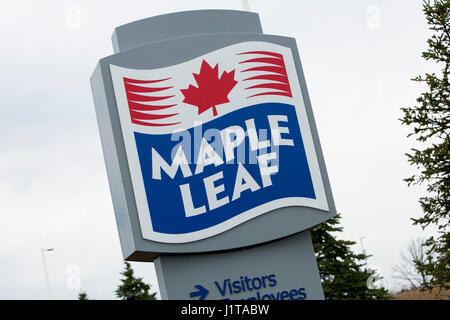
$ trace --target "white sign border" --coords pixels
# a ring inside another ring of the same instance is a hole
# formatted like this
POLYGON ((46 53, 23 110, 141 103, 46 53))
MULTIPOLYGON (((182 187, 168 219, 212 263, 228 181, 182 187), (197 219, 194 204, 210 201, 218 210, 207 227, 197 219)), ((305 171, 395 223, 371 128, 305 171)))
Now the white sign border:
MULTIPOLYGON (((134 193, 139 220, 143 238, 148 240, 165 243, 187 243, 207 238, 222 233, 258 216, 279 208, 294 206, 302 206, 314 208, 327 212, 329 211, 327 199, 309 123, 294 61, 292 52, 290 48, 268 42, 258 41, 247 41, 222 48, 180 64, 184 64, 194 60, 201 60, 212 54, 217 54, 226 49, 234 50, 237 46, 242 52, 249 51, 274 51, 282 53, 285 63, 298 121, 310 171, 316 199, 300 197, 291 197, 274 200, 246 211, 217 225, 198 231, 181 234, 169 234, 157 232, 153 230, 138 153, 135 141, 134 132, 137 128, 132 123, 123 81, 125 71, 130 78, 134 72, 137 79, 143 70, 128 69, 110 64, 110 69, 123 137, 134 193)), ((178 66, 174 65, 160 70, 178 66)))

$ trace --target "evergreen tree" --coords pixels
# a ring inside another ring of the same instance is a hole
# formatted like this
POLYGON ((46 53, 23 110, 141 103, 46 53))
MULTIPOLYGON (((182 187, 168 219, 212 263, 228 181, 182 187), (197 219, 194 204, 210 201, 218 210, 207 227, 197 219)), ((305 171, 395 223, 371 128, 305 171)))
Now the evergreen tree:
POLYGON ((413 131, 407 136, 414 136, 423 147, 419 150, 413 148, 411 153, 406 155, 410 164, 420 170, 418 174, 412 176, 404 180, 410 185, 417 184, 426 186, 427 195, 419 199, 423 214, 417 219, 412 219, 414 225, 419 225, 423 229, 431 227, 437 227, 437 235, 428 237, 424 244, 426 251, 426 262, 416 263, 419 273, 424 272, 428 280, 422 285, 429 289, 436 287, 450 289, 450 235, 449 231, 450 187, 450 93, 449 79, 450 57, 450 0, 445 0, 423 1, 423 10, 433 35, 428 39, 428 49, 421 54, 425 60, 433 62, 442 68, 440 74, 432 73, 417 77, 411 80, 427 85, 427 89, 417 98, 418 106, 402 108, 403 113, 402 124, 410 126, 413 131))
POLYGON ((78 300, 89 300, 87 293, 85 291, 81 291, 83 292, 80 292, 78 296, 78 300))
POLYGON ((365 267, 365 262, 368 256, 364 254, 357 254, 352 251, 351 247, 356 242, 342 240, 338 240, 333 233, 342 232, 343 228, 339 226, 340 220, 340 215, 337 216, 321 224, 313 229, 311 234, 325 297, 328 300, 370 300, 389 299, 390 296, 387 290, 383 288, 369 288, 368 283, 369 277, 374 275, 374 271, 370 270, 365 267))
POLYGON ((121 281, 121 284, 115 291, 117 297, 122 300, 156 300, 156 293, 149 293, 151 286, 143 281, 142 278, 136 278, 134 275, 134 271, 131 267, 130 262, 125 262, 125 271, 121 273, 124 277, 121 281))

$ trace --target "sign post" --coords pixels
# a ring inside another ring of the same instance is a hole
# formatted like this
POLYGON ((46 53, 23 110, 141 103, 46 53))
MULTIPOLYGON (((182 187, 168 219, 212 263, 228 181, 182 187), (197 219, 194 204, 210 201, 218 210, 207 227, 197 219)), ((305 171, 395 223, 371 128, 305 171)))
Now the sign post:
POLYGON ((155 259, 155 265, 162 299, 184 300, 188 299, 241 300, 301 300, 310 299, 319 300, 324 298, 309 231, 305 231, 300 234, 259 246, 222 253, 203 254, 188 256, 161 256, 155 259))
POLYGON ((249 11, 203 10, 176 13, 149 18, 118 27, 113 34, 114 54, 100 60, 91 78, 91 82, 99 127, 123 255, 128 261, 155 261, 162 299, 324 299, 308 229, 334 216, 336 212, 295 40, 291 38, 263 34, 258 15, 249 11))

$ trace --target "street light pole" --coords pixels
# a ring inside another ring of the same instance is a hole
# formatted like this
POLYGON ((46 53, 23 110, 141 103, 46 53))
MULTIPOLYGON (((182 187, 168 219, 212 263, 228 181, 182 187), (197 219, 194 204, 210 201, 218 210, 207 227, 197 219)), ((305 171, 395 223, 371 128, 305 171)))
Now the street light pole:
POLYGON ((367 260, 366 251, 363 246, 363 239, 364 239, 367 237, 365 236, 361 237, 360 238, 360 244, 362 252, 362 254, 366 255, 365 256, 365 260, 367 264, 367 260))
POLYGON ((52 248, 42 249, 41 247, 41 254, 43 262, 45 276, 47 288, 48 294, 48 299, 51 300, 52 300, 50 285, 49 278, 46 261, 45 254, 45 252, 49 252, 55 250, 52 248))
POLYGON ((242 4, 244 12, 245 11, 250 11, 249 2, 249 0, 242 0, 242 4))

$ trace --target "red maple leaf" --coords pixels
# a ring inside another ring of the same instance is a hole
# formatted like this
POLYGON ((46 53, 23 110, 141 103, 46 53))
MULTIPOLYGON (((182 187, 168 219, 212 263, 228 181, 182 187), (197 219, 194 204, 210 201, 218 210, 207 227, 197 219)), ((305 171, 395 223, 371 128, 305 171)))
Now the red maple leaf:
POLYGON ((198 88, 190 84, 187 89, 180 89, 185 98, 182 102, 193 105, 198 107, 198 115, 212 108, 213 110, 213 116, 217 115, 216 106, 222 104, 229 102, 228 97, 227 96, 237 83, 235 79, 234 81, 235 70, 228 72, 224 71, 219 79, 218 73, 218 64, 213 68, 204 60, 203 60, 199 74, 193 74, 198 86, 198 88))

